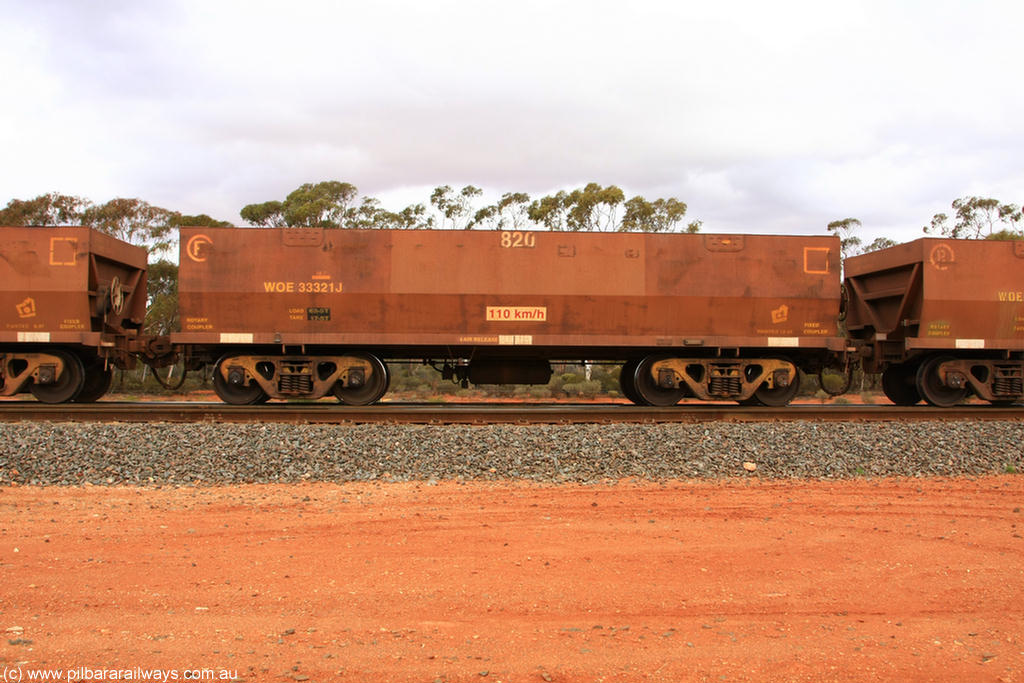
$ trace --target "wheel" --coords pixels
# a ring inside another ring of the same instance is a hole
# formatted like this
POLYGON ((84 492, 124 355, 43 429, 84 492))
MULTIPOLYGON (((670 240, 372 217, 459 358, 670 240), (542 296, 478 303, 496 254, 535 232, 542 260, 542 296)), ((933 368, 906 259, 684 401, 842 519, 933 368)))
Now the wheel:
POLYGON ((793 381, 787 386, 783 387, 771 387, 766 383, 762 383, 755 391, 751 397, 752 401, 744 404, 760 405, 770 407, 782 407, 788 405, 799 392, 801 382, 800 373, 797 369, 794 373, 793 381))
POLYGON ((620 373, 619 378, 620 388, 623 395, 634 404, 643 405, 642 401, 637 393, 634 380, 636 369, 639 363, 639 359, 632 359, 623 364, 620 373))
POLYGON ((224 364, 230 362, 231 358, 223 358, 217 363, 213 375, 213 384, 215 393, 223 402, 234 405, 254 405, 268 401, 267 395, 255 380, 248 385, 240 384, 234 384, 224 379, 221 369, 224 364))
POLYGON ((661 357, 649 356, 639 362, 633 374, 633 385, 640 404, 661 407, 667 407, 677 404, 686 394, 686 388, 678 388, 668 389, 658 386, 653 377, 651 371, 652 364, 665 359, 661 357))
POLYGON ((103 360, 97 359, 84 368, 84 381, 82 389, 74 399, 75 403, 89 403, 97 401, 109 391, 113 378, 113 371, 109 368, 105 368, 103 360))
POLYGON ((390 374, 385 364, 378 357, 368 354, 355 354, 354 357, 359 358, 369 363, 371 370, 370 374, 363 386, 355 387, 345 387, 339 382, 335 384, 333 390, 340 403, 357 406, 368 405, 379 400, 386 392, 390 384, 390 374))
POLYGON ((883 392, 890 401, 899 406, 911 406, 920 402, 921 396, 916 383, 916 367, 900 364, 888 366, 882 373, 882 386, 883 392))
POLYGON ((941 364, 954 358, 939 355, 933 356, 922 363, 917 372, 916 377, 917 388, 920 394, 928 404, 939 407, 951 407, 963 401, 968 394, 968 387, 952 388, 944 385, 938 371, 941 364))
POLYGON ((82 391, 84 382, 84 371, 81 361, 76 355, 62 351, 55 351, 52 355, 58 356, 63 363, 64 369, 57 381, 49 384, 37 384, 33 382, 28 389, 38 401, 48 403, 63 403, 71 401, 82 391))

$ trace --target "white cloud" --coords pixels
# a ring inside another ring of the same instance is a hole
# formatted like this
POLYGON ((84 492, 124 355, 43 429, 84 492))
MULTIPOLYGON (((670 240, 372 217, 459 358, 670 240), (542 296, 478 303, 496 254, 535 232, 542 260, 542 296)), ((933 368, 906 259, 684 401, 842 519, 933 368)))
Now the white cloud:
POLYGON ((102 199, 126 194, 189 213, 207 213, 233 221, 246 203, 281 197, 301 183, 335 178, 355 183, 367 194, 400 198, 416 188, 473 183, 495 194, 520 190, 540 194, 593 180, 649 196, 678 196, 710 231, 817 232, 836 217, 859 216, 867 229, 901 230, 907 239, 956 197, 975 192, 1024 201, 1021 171, 1023 94, 1006 78, 1018 61, 1016 44, 1024 8, 1015 2, 779 2, 428 2, 77 2, 5 4, 0 32, 0 66, 8 75, 0 121, 0 140, 18 162, 0 170, 1 201, 56 190, 102 199))

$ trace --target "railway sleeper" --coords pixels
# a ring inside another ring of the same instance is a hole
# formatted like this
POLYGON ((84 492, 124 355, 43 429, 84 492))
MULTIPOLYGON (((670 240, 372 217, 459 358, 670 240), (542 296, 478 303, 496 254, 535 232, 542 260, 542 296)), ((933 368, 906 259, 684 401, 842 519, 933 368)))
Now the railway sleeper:
POLYGON ((268 398, 288 399, 293 398, 320 399, 336 389, 358 389, 368 384, 377 370, 372 362, 365 358, 357 356, 275 356, 239 355, 223 359, 217 366, 216 371, 228 386, 239 389, 258 386, 268 398))
POLYGON ((992 402, 1011 402, 1024 399, 1024 360, 964 359, 949 359, 939 363, 935 371, 941 384, 950 389, 971 389, 979 398, 992 402))
POLYGON ((724 360, 720 358, 667 358, 650 363, 650 371, 656 386, 662 389, 684 389, 697 398, 703 400, 732 400, 743 402, 752 400, 769 405, 783 405, 791 399, 799 388, 799 376, 796 366, 789 360, 778 358, 724 360))

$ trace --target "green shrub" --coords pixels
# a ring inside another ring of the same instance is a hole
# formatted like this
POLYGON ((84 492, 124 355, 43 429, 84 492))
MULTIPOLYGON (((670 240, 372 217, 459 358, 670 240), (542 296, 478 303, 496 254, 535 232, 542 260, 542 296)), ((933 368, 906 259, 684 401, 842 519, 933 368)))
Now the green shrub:
POLYGON ((564 393, 571 398, 575 397, 594 398, 601 390, 601 384, 599 381, 591 380, 564 384, 562 388, 564 393))

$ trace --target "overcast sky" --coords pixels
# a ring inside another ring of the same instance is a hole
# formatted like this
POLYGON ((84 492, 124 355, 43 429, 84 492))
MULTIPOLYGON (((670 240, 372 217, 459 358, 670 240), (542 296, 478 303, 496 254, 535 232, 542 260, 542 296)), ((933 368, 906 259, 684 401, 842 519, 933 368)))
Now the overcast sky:
POLYGON ((865 242, 880 234, 907 241, 957 197, 975 194, 1024 203, 1024 88, 1021 79, 1024 2, 1013 1, 830 2, 548 1, 199 1, 191 2, 0 0, 0 205, 54 191, 102 202, 117 196, 136 197, 166 208, 241 223, 238 212, 245 204, 281 198, 305 181, 346 180, 392 209, 427 200, 433 186, 475 184, 494 196, 514 190, 537 196, 594 181, 621 186, 629 196, 676 197, 689 204, 688 219, 702 219, 707 232, 822 233, 830 220, 856 216, 863 222, 865 242))

